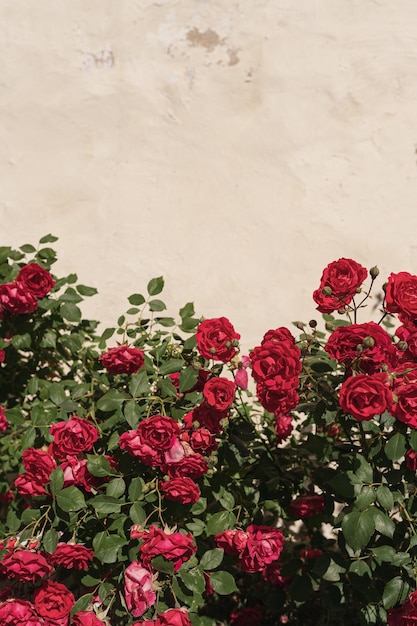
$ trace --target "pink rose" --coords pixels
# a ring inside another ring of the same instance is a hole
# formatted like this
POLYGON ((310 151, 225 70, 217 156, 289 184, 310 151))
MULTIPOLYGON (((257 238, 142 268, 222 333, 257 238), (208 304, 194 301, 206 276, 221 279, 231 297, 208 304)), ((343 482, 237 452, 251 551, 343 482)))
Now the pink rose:
POLYGON ((0 406, 0 432, 3 432, 7 430, 9 426, 9 423, 6 417, 5 412, 5 407, 1 405, 0 406))
POLYGON ((159 614, 156 621, 157 626, 192 626, 192 623, 188 615, 188 611, 184 608, 177 609, 170 609, 159 614))
POLYGON ((38 300, 34 294, 19 283, 13 282, 0 285, 0 309, 3 313, 5 312, 18 315, 31 313, 37 309, 38 304, 38 300))
POLYGON ((153 588, 153 583, 152 573, 143 567, 140 562, 136 561, 130 564, 125 570, 124 577, 124 595, 128 609, 134 617, 140 617, 150 606, 154 604, 156 598, 156 594, 153 588))
POLYGON ((214 539, 218 547, 223 549, 225 553, 236 556, 240 556, 243 552, 246 546, 248 539, 249 533, 242 530, 236 529, 231 530, 226 530, 219 533, 215 535, 214 539))
POLYGON ((153 467, 159 467, 163 461, 161 451, 155 449, 143 441, 137 430, 129 430, 119 436, 119 447, 123 450, 127 452, 132 456, 137 457, 145 465, 153 467))
POLYGON ((36 263, 30 263, 21 268, 15 282, 20 284, 24 288, 29 291, 38 298, 44 297, 56 284, 49 271, 43 268, 36 263))
POLYGON ((109 373, 114 374, 132 374, 137 372, 144 366, 144 355, 143 351, 133 347, 129 347, 125 345, 115 347, 111 348, 100 356, 99 360, 109 373))
POLYGON ((50 427, 49 431, 54 438, 51 448, 54 456, 61 460, 65 459, 69 456, 75 456, 82 452, 89 451, 97 440, 99 436, 97 428, 87 419, 76 416, 72 416, 68 421, 54 424, 50 427))
POLYGON ((239 562, 243 570, 251 573, 261 571, 269 564, 279 559, 284 543, 284 538, 283 534, 279 529, 266 526, 251 525, 247 527, 248 538, 244 549, 240 556, 239 562))

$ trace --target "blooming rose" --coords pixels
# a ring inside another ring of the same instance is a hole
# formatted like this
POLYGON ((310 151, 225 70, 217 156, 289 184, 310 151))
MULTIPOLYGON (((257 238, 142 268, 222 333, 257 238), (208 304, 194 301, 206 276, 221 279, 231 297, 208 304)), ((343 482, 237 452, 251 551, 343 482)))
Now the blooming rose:
MULTIPOLYGON (((256 388, 257 397, 262 406, 268 411, 272 413, 277 413, 284 414, 288 413, 298 406, 299 396, 295 389, 295 388, 272 390, 261 383, 257 383, 256 388)), ((298 378, 293 381, 298 383, 298 378)))
POLYGON ((26 600, 16 599, 9 599, 0 603, 0 626, 44 626, 45 624, 44 620, 37 613, 33 604, 26 600))
POLYGON ((325 313, 329 313, 335 310, 342 308, 349 303, 361 285, 367 277, 367 270, 353 259, 341 258, 329 264, 324 270, 321 279, 319 289, 314 292, 313 298, 318 305, 318 310, 325 313), (331 290, 331 295, 326 295, 321 292, 326 287, 331 290))
POLYGON ((252 375, 256 382, 261 384, 270 390, 280 391, 298 387, 298 375, 301 370, 301 353, 298 347, 294 345, 292 341, 286 340, 279 342, 275 340, 268 340, 263 342, 261 346, 256 346, 250 356, 252 365, 252 375))
POLYGON ((168 450, 173 446, 180 432, 180 428, 178 422, 170 417, 159 415, 155 415, 145 419, 139 423, 137 430, 139 436, 144 443, 153 449, 160 450, 168 450))
POLYGON ((295 339, 289 329, 285 327, 280 327, 276 329, 271 329, 266 332, 261 343, 262 346, 265 343, 270 341, 279 343, 285 341, 283 342, 288 342, 295 345, 295 339))
POLYGON ((306 519, 321 514, 324 510, 324 499, 322 494, 311 493, 303 496, 299 496, 290 503, 288 510, 291 516, 297 519, 306 519))
POLYGON ((107 626, 107 622, 100 620, 93 611, 89 611, 80 611, 73 614, 72 617, 71 626, 107 626))
POLYGON ((184 416, 183 421, 184 424, 187 429, 192 429, 194 424, 196 424, 207 429, 210 433, 217 434, 222 432, 221 420, 228 418, 228 410, 219 411, 205 402, 202 403, 184 416))
POLYGON ((236 556, 240 556, 245 548, 247 543, 249 534, 242 530, 236 529, 231 530, 226 530, 219 533, 215 535, 214 539, 218 547, 223 549, 225 553, 236 556))
POLYGON ((29 474, 41 484, 47 484, 51 473, 57 466, 55 459, 48 453, 50 452, 41 449, 27 448, 22 455, 22 460, 25 470, 29 474))
POLYGON ((279 559, 284 543, 284 537, 282 533, 279 529, 260 525, 248 525, 247 530, 248 536, 246 544, 241 554, 239 559, 241 567, 244 571, 251 573, 261 571, 269 564, 279 559))
POLYGON ((33 496, 38 496, 48 494, 43 484, 37 480, 36 476, 28 473, 24 473, 17 476, 14 482, 14 485, 20 495, 32 497, 33 496))
POLYGON ((4 362, 6 357, 6 353, 5 350, 1 349, 0 350, 0 363, 3 363, 4 362))
POLYGON ((64 487, 75 486, 83 487, 86 491, 91 492, 92 488, 97 488, 106 481, 109 477, 97 477, 92 475, 88 470, 86 458, 80 460, 76 457, 72 456, 65 461, 61 463, 61 468, 64 473, 64 487))
POLYGON ((41 553, 22 549, 6 554, 1 561, 0 568, 1 573, 10 578, 25 582, 34 582, 40 580, 45 577, 50 575, 54 570, 41 553))
POLYGON ((396 274, 393 273, 389 276, 385 292, 386 306, 386 310, 392 313, 399 313, 407 320, 414 321, 417 317, 417 276, 404 272, 400 272, 396 274))
POLYGON ((387 410, 391 410, 392 404, 392 393, 388 385, 388 378, 385 372, 382 372, 371 375, 361 374, 351 377, 344 381, 340 389, 339 396, 339 401, 343 411, 360 421, 368 421, 374 416, 382 414, 387 410))
POLYGON ((112 374, 130 374, 138 372, 144 366, 144 355, 143 351, 136 348, 123 345, 111 348, 107 352, 102 354, 99 359, 108 372, 112 374))
POLYGON ((87 570, 93 559, 94 551, 80 544, 69 544, 61 542, 57 544, 56 548, 51 558, 52 563, 68 569, 87 570))
POLYGON ((141 462, 145 465, 153 467, 159 467, 162 463, 162 452, 153 448, 144 442, 137 430, 129 430, 119 436, 119 445, 121 449, 126 451, 132 456, 138 457, 141 462))
POLYGON ((59 459, 64 459, 70 456, 75 456, 82 452, 89 451, 97 440, 99 435, 98 431, 94 425, 87 419, 76 416, 72 416, 68 421, 54 424, 50 427, 49 431, 54 438, 51 448, 53 455, 59 459))
POLYGON ((207 319, 198 325, 196 334, 197 346, 200 353, 205 359, 213 359, 224 362, 229 362, 235 355, 237 351, 235 345, 241 336, 236 332, 228 319, 224 317, 207 319))
POLYGON ((355 368, 370 374, 380 370, 384 365, 388 365, 390 369, 394 368, 398 363, 399 354, 390 337, 386 331, 377 324, 373 322, 358 324, 352 324, 348 326, 340 326, 335 329, 330 336, 326 344, 325 349, 332 358, 348 367, 356 366, 355 368))
POLYGON ((387 622, 388 626, 415 626, 417 623, 417 591, 413 591, 399 609, 389 609, 387 617, 387 622))
POLYGON ((228 409, 231 405, 233 403, 236 389, 236 384, 233 382, 223 377, 216 377, 208 380, 205 385, 203 391, 204 398, 209 405, 220 411, 228 409))
POLYGON ((197 428, 190 433, 182 433, 182 440, 188 441, 195 452, 201 451, 208 454, 217 449, 217 443, 213 434, 206 428, 197 428))
POLYGON ((0 406, 0 432, 3 432, 7 430, 9 426, 9 423, 6 417, 5 412, 5 407, 1 405, 0 406))
POLYGON ((188 611, 184 608, 180 608, 176 609, 169 609, 159 614, 156 621, 157 626, 192 626, 192 623, 188 615, 188 611))
POLYGON ((38 300, 34 294, 19 283, 13 282, 0 285, 0 311, 15 314, 27 314, 36 310, 38 305, 38 300))
POLYGON ((134 617, 140 617, 150 606, 154 604, 156 598, 156 594, 153 588, 153 580, 152 573, 143 567, 140 562, 134 561, 125 569, 124 578, 124 594, 127 607, 134 617))
POLYGON ((180 532, 167 533, 152 524, 142 535, 143 542, 139 549, 142 562, 145 567, 151 566, 151 562, 154 557, 161 555, 166 559, 174 562, 174 568, 176 572, 181 567, 182 563, 188 561, 197 550, 193 536, 189 533, 184 534, 180 532))
POLYGON ((56 284, 49 271, 42 267, 36 263, 30 263, 21 268, 17 277, 16 282, 29 291, 38 298, 44 297, 56 284))
POLYGON ((395 334, 399 339, 401 341, 406 342, 407 346, 405 350, 402 354, 402 361, 417 361, 417 329, 413 327, 409 327, 402 325, 395 330, 395 334))
POLYGON ((168 500, 181 502, 183 504, 194 504, 200 497, 200 489, 193 480, 187 477, 181 478, 174 478, 164 482, 159 481, 159 490, 168 500))
POLYGON ((48 618, 54 620, 58 620, 68 616, 75 602, 74 594, 64 585, 56 581, 48 580, 43 582, 41 586, 34 591, 34 602, 36 610, 42 617, 48 618))
POLYGON ((169 464, 164 468, 166 472, 172 478, 182 478, 187 477, 193 479, 198 479, 208 472, 208 466, 207 462, 200 453, 196 453, 190 456, 186 456, 178 462, 169 464))
POLYGON ((229 621, 232 626, 258 626, 262 620, 263 614, 262 610, 258 606, 254 607, 246 607, 238 611, 233 612, 230 614, 229 621))

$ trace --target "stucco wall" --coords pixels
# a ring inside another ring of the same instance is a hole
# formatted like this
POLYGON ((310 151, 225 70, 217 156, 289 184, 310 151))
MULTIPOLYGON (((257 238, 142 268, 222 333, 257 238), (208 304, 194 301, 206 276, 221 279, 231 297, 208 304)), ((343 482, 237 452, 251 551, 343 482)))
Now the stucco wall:
POLYGON ((60 236, 58 273, 76 271, 84 283, 97 286, 100 293, 84 308, 87 314, 110 322, 125 309, 125 297, 145 287, 149 278, 163 273, 167 282, 166 301, 175 309, 194 298, 199 314, 229 316, 248 346, 257 343, 265 330, 301 318, 307 320, 315 314, 310 295, 317 285, 324 265, 341 256, 351 256, 368 267, 377 263, 383 273, 404 269, 417 274, 417 120, 417 3, 413 0, 67 0, 2 0, 0 4, 0 130, 0 189, 1 245, 15 245, 35 241, 48 231, 60 236))

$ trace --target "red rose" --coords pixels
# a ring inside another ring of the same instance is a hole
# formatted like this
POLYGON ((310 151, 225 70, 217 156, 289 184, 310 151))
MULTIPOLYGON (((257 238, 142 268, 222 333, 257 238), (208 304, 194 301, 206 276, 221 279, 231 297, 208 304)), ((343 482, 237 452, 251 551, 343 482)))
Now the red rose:
MULTIPOLYGON (((215 439, 213 434, 206 428, 197 428, 191 432, 188 440, 193 450, 196 452, 200 451, 206 454, 209 454, 213 451, 217 449, 217 443, 215 439)), ((183 436, 184 439, 185 432, 183 436)))
POLYGON ((28 601, 19 599, 9 599, 0 603, 0 626, 44 626, 45 622, 36 612, 34 605, 28 601))
POLYGON ((138 458, 145 465, 153 467, 159 467, 162 463, 162 455, 161 451, 154 449, 143 441, 137 430, 130 430, 119 436, 119 447, 127 452, 131 455, 138 458))
POLYGON ((30 263, 21 268, 15 282, 20 284, 38 298, 44 297, 56 284, 49 271, 43 268, 36 263, 30 263))
MULTIPOLYGON (((285 414, 288 413, 296 407, 299 401, 299 396, 294 387, 289 389, 283 388, 276 390, 272 390, 261 383, 257 383, 256 388, 257 396, 261 405, 268 411, 272 413, 281 413, 285 414)), ((296 380, 298 384, 298 378, 296 380)))
POLYGON ((401 359, 403 361, 417 361, 417 329, 403 325, 396 329, 395 334, 399 339, 399 340, 407 343, 406 350, 402 352, 401 359))
POLYGON ((80 611, 72 614, 72 619, 71 626, 107 626, 107 622, 100 620, 93 611, 80 611))
POLYGON ((107 477, 95 477, 88 471, 86 459, 79 460, 79 459, 73 456, 61 463, 61 468, 64 473, 64 487, 73 486, 78 486, 83 487, 86 491, 91 492, 92 488, 97 488, 107 480, 107 477))
POLYGON ((35 475, 24 473, 18 476, 17 476, 14 482, 14 485, 20 495, 29 497, 45 495, 47 494, 47 492, 44 485, 37 480, 35 475))
POLYGON ((0 363, 3 363, 4 362, 6 357, 6 353, 5 350, 1 349, 0 350, 0 363))
POLYGON ((288 512, 291 516, 297 519, 306 519, 321 514, 324 510, 324 497, 320 494, 311 493, 303 496, 299 496, 289 504, 288 512))
POLYGON ((154 449, 159 450, 169 450, 174 444, 180 432, 180 428, 178 422, 172 418, 159 415, 155 415, 145 419, 139 423, 137 430, 139 436, 144 443, 154 449))
POLYGON ((156 621, 156 626, 192 626, 192 623, 188 615, 188 611, 184 608, 177 609, 169 609, 159 614, 156 621))
POLYGON ((9 578, 25 582, 34 582, 40 580, 45 577, 50 575, 54 570, 42 554, 38 552, 34 552, 27 550, 16 550, 16 551, 5 555, 2 560, 0 566, 0 572, 9 578))
POLYGON ((321 279, 319 289, 314 292, 313 298, 318 305, 318 310, 325 313, 329 313, 342 308, 349 303, 366 278, 367 278, 367 270, 355 261, 351 259, 342 258, 331 263, 324 269, 321 279), (321 292, 325 287, 331 289, 331 295, 326 295, 321 292))
POLYGON ((279 343, 284 342, 288 342, 295 345, 295 339, 291 332, 290 332, 288 328, 284 327, 280 327, 276 329, 271 329, 266 332, 261 343, 262 346, 265 343, 270 341, 279 343))
POLYGON ((100 356, 99 360, 109 373, 114 374, 130 374, 138 372, 144 366, 144 355, 143 351, 133 347, 129 347, 125 345, 115 347, 111 348, 100 356))
POLYGON ((262 572, 262 576, 264 580, 268 582, 273 586, 284 588, 288 587, 292 579, 281 576, 281 570, 282 564, 278 561, 274 561, 266 567, 262 572))
POLYGON ((394 384, 394 390, 397 400, 392 406, 391 411, 392 415, 396 417, 400 421, 406 424, 413 429, 417 429, 417 386, 415 382, 408 382, 406 378, 398 378, 394 384))
POLYGON ((169 464, 164 468, 166 472, 172 478, 182 478, 187 477, 193 479, 198 479, 208 472, 208 466, 207 462, 200 453, 196 453, 190 456, 185 456, 178 462, 169 464))
POLYGON ((156 594, 153 588, 153 580, 152 573, 143 567, 138 561, 134 561, 125 569, 124 576, 124 594, 127 607, 134 617, 140 617, 148 608, 154 604, 156 598, 156 594))
POLYGON ((407 319, 414 321, 417 317, 417 276, 404 272, 400 272, 397 275, 393 273, 389 276, 385 291, 386 305, 386 310, 392 313, 399 313, 407 319))
POLYGON ((279 413, 275 415, 275 420, 274 427, 277 440, 277 443, 281 443, 287 439, 291 435, 293 428, 293 420, 291 416, 279 413))
POLYGON ((400 608, 396 609, 391 609, 388 611, 387 622, 388 626, 416 626, 417 622, 417 592, 414 590, 400 608))
POLYGON ((390 369, 396 367, 398 363, 399 354, 390 337, 386 331, 377 324, 373 322, 359 324, 352 324, 348 326, 340 326, 333 331, 328 340, 325 349, 332 358, 348 367, 354 366, 356 369, 371 374, 381 369, 384 365, 388 365, 390 369))
POLYGON ((237 351, 235 347, 241 336, 236 332, 228 319, 224 317, 207 319, 198 325, 196 334, 197 346, 200 353, 205 359, 212 359, 223 362, 229 362, 235 355, 237 351))
POLYGON ((189 560, 197 550, 193 536, 189 533, 185 534, 178 532, 167 533, 152 524, 147 532, 146 530, 142 535, 143 542, 139 549, 142 561, 145 567, 151 566, 151 562, 154 557, 161 555, 166 559, 174 562, 174 568, 176 572, 183 563, 189 560))
POLYGON ((43 582, 41 586, 34 591, 34 603, 38 614, 46 618, 57 620, 68 616, 75 603, 75 598, 71 591, 64 585, 56 581, 48 580, 43 582))
POLYGON ((0 310, 14 314, 27 314, 36 310, 38 305, 38 300, 34 294, 25 288, 19 283, 13 282, 0 285, 0 310))
POLYGON ((268 389, 274 391, 280 391, 298 387, 298 375, 301 370, 301 353, 298 347, 288 340, 280 342, 273 340, 267 340, 260 346, 255 347, 250 356, 252 365, 252 375, 256 382, 261 384, 268 389))
POLYGON ((49 430, 50 434, 55 438, 51 446, 53 455, 59 459, 64 459, 70 456, 75 456, 82 452, 89 451, 97 440, 99 435, 98 431, 94 425, 86 419, 75 416, 72 416, 67 422, 60 422, 52 425, 49 430))
POLYGON ((240 556, 243 552, 246 546, 248 539, 249 533, 242 530, 236 529, 231 530, 226 530, 219 533, 215 535, 214 539, 218 547, 223 549, 225 553, 236 556, 240 556))
POLYGON ((164 496, 169 500, 174 501, 178 501, 184 504, 193 504, 199 500, 200 496, 200 489, 193 480, 187 477, 181 478, 174 478, 165 482, 159 482, 159 489, 164 496))
POLYGON ((205 385, 203 391, 204 398, 209 405, 220 411, 224 411, 230 407, 234 400, 236 388, 236 384, 233 382, 223 377, 216 377, 208 380, 205 385))
POLYGON ((388 378, 386 372, 381 372, 373 375, 361 374, 349 378, 342 383, 339 394, 339 400, 342 410, 356 419, 360 421, 368 421, 374 416, 382 414, 387 410, 391 410, 392 404, 392 393, 388 385, 388 378))
POLYGON ((240 563, 242 570, 251 573, 261 571, 269 564, 279 559, 284 543, 284 537, 282 533, 279 529, 266 526, 251 525, 247 527, 248 538, 244 549, 240 556, 240 563))
POLYGON ((409 449, 405 454, 405 459, 407 468, 412 471, 416 471, 417 469, 417 453, 414 449, 409 449))
POLYGON ((69 544, 61 542, 57 544, 56 548, 51 558, 52 563, 63 567, 67 569, 87 570, 93 559, 94 551, 80 544, 69 544))
POLYGON ((195 408, 184 416, 183 421, 184 424, 187 429, 191 429, 196 424, 207 429, 209 431, 214 434, 218 434, 222 432, 221 420, 228 418, 228 409, 220 411, 204 402, 195 408))

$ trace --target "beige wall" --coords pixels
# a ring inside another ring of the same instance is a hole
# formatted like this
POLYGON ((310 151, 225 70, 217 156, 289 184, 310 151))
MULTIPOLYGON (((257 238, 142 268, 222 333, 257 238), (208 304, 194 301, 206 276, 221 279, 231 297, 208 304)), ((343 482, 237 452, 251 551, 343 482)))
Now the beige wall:
POLYGON ((341 256, 350 256, 368 266, 378 263, 383 273, 404 269, 417 274, 417 27, 417 2, 413 0, 38 0, 0 0, 0 178, 1 245, 31 243, 49 231, 60 237, 58 273, 76 271, 84 283, 98 286, 100 293, 85 309, 88 314, 110 322, 125 309, 125 297, 144 288, 149 278, 163 273, 167 283, 166 301, 175 309, 193 298, 200 314, 229 316, 248 346, 256 343, 267 328, 314 316, 310 294, 317 286, 324 265, 341 256))

